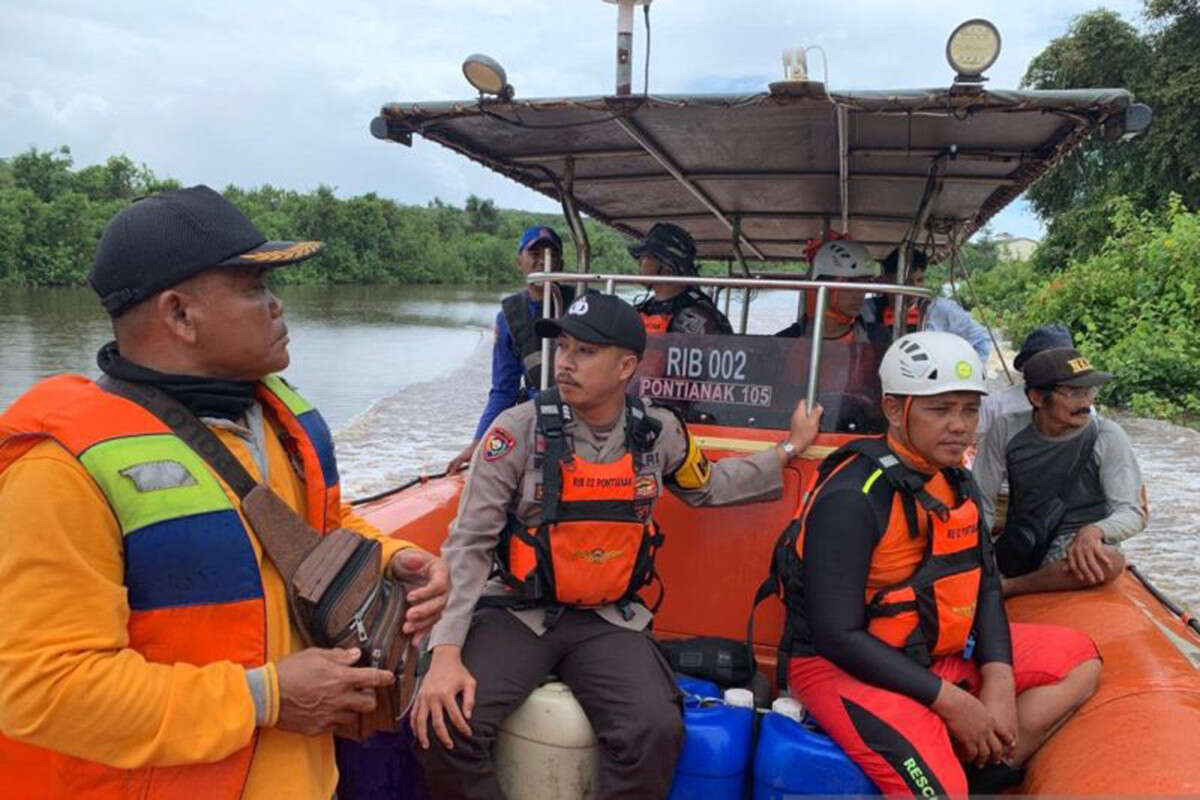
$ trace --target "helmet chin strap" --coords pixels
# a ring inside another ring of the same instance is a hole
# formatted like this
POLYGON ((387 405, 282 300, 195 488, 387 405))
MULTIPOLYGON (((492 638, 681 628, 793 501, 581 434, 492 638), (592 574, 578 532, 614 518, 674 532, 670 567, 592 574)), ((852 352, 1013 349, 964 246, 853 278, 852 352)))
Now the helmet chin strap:
POLYGON ((826 313, 832 317, 835 321, 845 325, 852 325, 857 317, 848 315, 836 306, 836 300, 841 290, 832 289, 830 293, 829 303, 827 304, 826 313))
POLYGON ((905 396, 899 439, 889 433, 887 438, 890 447, 915 469, 920 472, 927 474, 935 474, 942 468, 918 451, 912 441, 909 431, 909 419, 914 397, 910 395, 905 396))

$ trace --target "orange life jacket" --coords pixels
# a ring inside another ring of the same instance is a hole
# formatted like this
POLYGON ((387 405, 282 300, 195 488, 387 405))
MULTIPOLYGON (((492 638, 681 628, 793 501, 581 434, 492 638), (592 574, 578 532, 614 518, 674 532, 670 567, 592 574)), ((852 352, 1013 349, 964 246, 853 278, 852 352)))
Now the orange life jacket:
MULTIPOLYGON (((83 376, 65 375, 44 380, 20 398, 0 418, 0 473, 40 442, 53 439, 80 461, 107 498, 122 529, 126 584, 129 600, 129 647, 153 662, 201 665, 227 659, 251 669, 266 662, 266 614, 261 577, 250 536, 236 511, 238 499, 212 472, 213 481, 201 480, 189 496, 189 506, 166 510, 146 506, 157 492, 129 491, 118 471, 130 465, 167 458, 187 459, 190 449, 159 420, 137 404, 107 392, 83 376)), ((7 793, 21 787, 30 797, 119 798, 181 799, 241 797, 257 739, 219 762, 126 770, 106 766, 0 736, 0 783, 7 793)), ((268 414, 285 430, 284 443, 302 468, 306 482, 308 522, 317 530, 327 532, 340 525, 340 499, 332 439, 321 415, 279 378, 271 375, 256 391, 268 414)), ((209 469, 202 459, 192 455, 197 468, 209 469)))
POLYGON ((776 542, 769 575, 756 594, 755 605, 773 594, 782 594, 786 608, 784 632, 780 647, 781 677, 786 674, 787 657, 794 655, 814 656, 803 597, 802 564, 806 517, 822 487, 857 458, 868 458, 875 467, 862 490, 871 499, 883 494, 871 490, 880 478, 891 490, 886 511, 887 526, 874 551, 870 575, 906 575, 892 583, 866 591, 867 631, 926 666, 934 657, 963 652, 968 647, 983 570, 977 495, 970 473, 956 467, 931 478, 908 468, 896 457, 883 437, 854 440, 825 459, 802 496, 797 514, 776 542), (944 478, 953 489, 957 501, 951 508, 929 492, 928 484, 944 478), (901 539, 916 539, 926 536, 924 548, 891 547, 901 539), (907 563, 878 563, 888 554, 907 563))
POLYGON ((643 313, 641 315, 647 334, 667 333, 674 315, 671 313, 659 313, 651 314, 643 313))
POLYGON ((676 315, 683 310, 695 306, 701 307, 711 319, 712 333, 731 335, 733 330, 728 320, 719 310, 708 296, 694 287, 688 287, 685 291, 665 301, 659 300, 652 297, 639 303, 636 307, 642 319, 648 334, 670 332, 671 325, 676 315))
MULTIPOLYGON (((922 323, 922 310, 919 303, 910 299, 906 307, 905 332, 914 332, 919 330, 922 323)), ((895 319, 895 311, 893 302, 885 302, 883 305, 882 322, 887 328, 891 328, 895 319)), ((890 297, 884 299, 890 301, 890 297)))
POLYGON ((572 453, 564 431, 564 421, 570 419, 571 409, 561 402, 557 389, 549 389, 537 398, 537 444, 535 451, 542 470, 541 497, 542 522, 536 527, 528 527, 511 513, 496 550, 494 571, 513 592, 509 597, 487 598, 489 604, 516 607, 561 606, 600 606, 615 603, 629 614, 627 606, 654 577, 654 558, 664 539, 650 515, 659 488, 653 475, 638 475, 638 467, 660 432, 661 424, 647 415, 639 399, 626 396, 626 453, 615 462, 604 464, 589 462, 572 453))

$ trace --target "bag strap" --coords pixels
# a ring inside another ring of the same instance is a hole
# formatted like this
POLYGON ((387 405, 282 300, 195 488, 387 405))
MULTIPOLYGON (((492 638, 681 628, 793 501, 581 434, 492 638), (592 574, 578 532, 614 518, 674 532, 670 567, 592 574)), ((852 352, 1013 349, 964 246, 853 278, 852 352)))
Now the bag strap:
POLYGON ((190 448, 204 459, 230 487, 242 502, 242 509, 266 553, 286 581, 290 580, 304 557, 320 543, 320 536, 292 509, 267 486, 256 481, 222 442, 195 414, 161 390, 149 384, 127 382, 104 374, 96 382, 103 390, 136 403, 161 421, 190 448))

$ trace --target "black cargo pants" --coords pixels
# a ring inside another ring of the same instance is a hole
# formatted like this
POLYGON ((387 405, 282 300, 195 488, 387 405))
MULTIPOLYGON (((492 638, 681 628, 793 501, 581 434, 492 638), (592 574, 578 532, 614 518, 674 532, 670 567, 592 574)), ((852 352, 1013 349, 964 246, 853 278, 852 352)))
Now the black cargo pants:
POLYGON ((430 731, 430 750, 417 749, 433 798, 504 799, 493 770, 492 747, 500 725, 551 672, 569 686, 585 711, 601 746, 597 798, 666 798, 683 739, 680 697, 670 670, 647 632, 618 628, 591 611, 568 608, 554 626, 540 637, 504 609, 488 608, 477 610, 462 653, 463 663, 477 681, 475 708, 469 721, 473 736, 468 739, 447 723, 455 745, 448 751, 430 731))

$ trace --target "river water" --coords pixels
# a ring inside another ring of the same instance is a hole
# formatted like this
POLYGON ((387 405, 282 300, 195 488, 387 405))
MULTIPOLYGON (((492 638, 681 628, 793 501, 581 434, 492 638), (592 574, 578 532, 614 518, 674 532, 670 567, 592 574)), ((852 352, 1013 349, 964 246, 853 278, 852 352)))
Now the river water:
MULTIPOLYGON (((352 498, 384 490, 416 475, 439 471, 471 438, 489 386, 493 322, 503 290, 453 287, 283 287, 280 292, 290 330, 292 363, 284 375, 320 408, 335 433, 344 495, 352 498)), ((1125 543, 1126 554, 1164 590, 1200 611, 1200 574, 1195 567, 1200 545, 1200 433, 1163 422, 1122 416, 1117 419, 1129 434, 1148 485, 1153 517, 1147 530, 1125 543)), ((0 289, 0 410, 40 378, 62 371, 96 375, 95 353, 112 333, 92 293, 85 289, 0 289)), ((769 332, 784 327, 795 315, 795 294, 765 293, 752 306, 750 333, 769 332)), ((729 317, 736 320, 740 309, 735 301, 729 317)))

